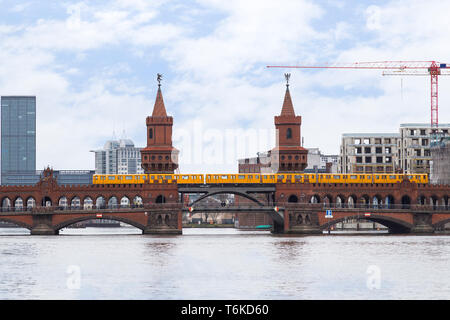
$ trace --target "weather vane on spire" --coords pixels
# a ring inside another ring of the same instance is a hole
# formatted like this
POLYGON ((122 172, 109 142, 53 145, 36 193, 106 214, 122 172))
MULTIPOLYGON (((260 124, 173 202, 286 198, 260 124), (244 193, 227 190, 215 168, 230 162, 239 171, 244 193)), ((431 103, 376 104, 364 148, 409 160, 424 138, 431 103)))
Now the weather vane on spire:
POLYGON ((291 75, 290 73, 286 73, 284 74, 286 81, 286 85, 288 88, 289 84, 289 80, 291 75))
POLYGON ((157 74, 157 79, 159 88, 161 86, 162 74, 158 73, 157 74))

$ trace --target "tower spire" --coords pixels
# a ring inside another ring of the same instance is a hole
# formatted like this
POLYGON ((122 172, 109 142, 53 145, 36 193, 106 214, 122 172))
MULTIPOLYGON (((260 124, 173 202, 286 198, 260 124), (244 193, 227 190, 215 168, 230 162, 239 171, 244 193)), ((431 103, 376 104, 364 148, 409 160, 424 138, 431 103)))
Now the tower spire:
POLYGON ((290 95, 289 86, 290 73, 286 73, 285 75, 286 81, 286 91, 280 116, 295 116, 295 112, 293 106, 292 100, 290 95))
POLYGON ((157 77, 158 85, 158 89, 154 107, 152 115, 152 117, 167 117, 167 115, 164 103, 162 94, 161 87, 162 74, 157 73, 157 77))

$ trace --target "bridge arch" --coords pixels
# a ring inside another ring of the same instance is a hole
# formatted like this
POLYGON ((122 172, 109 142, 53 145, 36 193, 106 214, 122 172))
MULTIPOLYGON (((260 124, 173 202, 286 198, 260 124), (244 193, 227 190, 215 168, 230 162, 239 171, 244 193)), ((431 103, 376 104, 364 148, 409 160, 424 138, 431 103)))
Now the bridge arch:
POLYGON ((345 196, 342 195, 340 194, 336 196, 336 207, 339 207, 340 208, 344 206, 345 202, 345 196))
POLYGON ((354 208, 357 203, 357 199, 356 195, 352 194, 353 195, 349 195, 347 199, 347 204, 349 208, 354 208))
POLYGON ((294 194, 293 194, 289 196, 288 201, 290 203, 297 203, 298 201, 298 197, 294 194))
POLYGON ((23 209, 24 205, 23 199, 19 196, 14 200, 14 205, 15 211, 19 211, 23 209))
POLYGON ((383 225, 387 227, 394 233, 409 233, 413 227, 413 225, 399 219, 393 218, 388 216, 373 214, 369 217, 362 215, 353 215, 355 214, 335 219, 328 221, 319 227, 323 230, 327 230, 330 227, 340 222, 345 221, 349 219, 372 221, 383 225))
POLYGON ((155 203, 166 203, 166 199, 164 195, 161 194, 157 196, 155 200, 155 203))
POLYGON ((402 209, 409 209, 411 206, 411 198, 407 195, 403 195, 401 199, 402 209))
POLYGON ((315 194, 313 195, 312 195, 310 199, 310 203, 321 203, 321 200, 319 195, 315 194))
POLYGON ((58 231, 73 224, 89 220, 96 220, 100 219, 111 220, 122 222, 133 226, 143 231, 146 227, 142 224, 132 220, 118 216, 112 215, 103 215, 102 218, 97 218, 96 215, 85 215, 78 217, 69 219, 62 222, 52 227, 56 231, 58 231))
POLYGON ((258 200, 259 199, 254 198, 248 194, 230 189, 226 189, 228 190, 223 190, 211 192, 209 192, 203 195, 196 200, 189 204, 189 206, 191 206, 200 201, 208 197, 219 194, 232 194, 244 197, 256 203, 261 206, 263 206, 265 205, 258 200))
POLYGON ((26 203, 27 209, 33 208, 36 207, 36 199, 35 201, 34 197, 31 196, 27 198, 26 203))
POLYGON ((11 223, 23 228, 27 229, 31 231, 32 227, 32 226, 24 222, 17 220, 9 218, 1 217, 0 215, 0 221, 5 222, 11 223))
POLYGON ((12 203, 9 197, 5 196, 7 197, 3 197, 1 203, 1 207, 2 211, 10 211, 12 207, 12 203))

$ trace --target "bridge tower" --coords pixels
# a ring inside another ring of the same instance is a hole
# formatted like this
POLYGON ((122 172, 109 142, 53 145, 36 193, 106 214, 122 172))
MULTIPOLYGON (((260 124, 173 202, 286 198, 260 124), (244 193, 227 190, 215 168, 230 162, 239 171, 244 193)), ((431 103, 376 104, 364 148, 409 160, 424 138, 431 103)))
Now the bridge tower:
POLYGON ((276 146, 271 151, 271 166, 273 171, 281 173, 296 172, 301 172, 307 167, 307 158, 308 150, 301 146, 301 116, 296 116, 293 105, 289 89, 289 80, 290 74, 285 74, 286 80, 286 90, 283 104, 281 112, 279 116, 275 116, 274 119, 276 130, 276 146))
POLYGON ((147 134, 147 146, 141 150, 141 159, 142 167, 147 174, 152 173, 173 173, 178 167, 178 157, 179 151, 172 146, 172 135, 173 117, 167 115, 162 94, 160 81, 162 77, 159 73, 158 76, 158 89, 152 115, 146 118, 147 134))

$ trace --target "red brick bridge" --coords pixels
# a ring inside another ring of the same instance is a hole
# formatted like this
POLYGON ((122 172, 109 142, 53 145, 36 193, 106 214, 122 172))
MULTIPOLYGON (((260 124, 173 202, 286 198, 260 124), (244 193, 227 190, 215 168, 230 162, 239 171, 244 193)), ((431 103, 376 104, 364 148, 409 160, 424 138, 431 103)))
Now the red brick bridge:
MULTIPOLYGON (((377 222, 388 227, 391 232, 400 233, 432 233, 442 228, 445 223, 450 222, 450 186, 416 184, 406 180, 401 183, 378 185, 367 184, 353 185, 319 184, 276 184, 273 191, 264 203, 257 199, 258 190, 255 185, 249 187, 245 198, 256 199, 247 207, 238 206, 215 208, 202 207, 202 200, 193 206, 194 210, 200 211, 213 210, 224 212, 252 211, 270 215, 274 226, 272 232, 277 233, 304 234, 321 233, 334 224, 349 219, 362 219, 377 222), (334 218, 325 218, 325 210, 331 210, 334 218)), ((58 185, 50 169, 46 169, 39 183, 33 186, 0 186, 1 204, 0 221, 7 221, 29 229, 32 235, 47 234, 58 234, 59 230, 72 224, 91 219, 108 219, 124 222, 142 230, 143 234, 182 234, 182 215, 188 208, 181 203, 181 198, 177 184, 82 185, 66 186, 58 185)), ((221 186, 216 186, 210 196, 217 194, 221 186)), ((260 192, 267 193, 268 187, 264 186, 260 192)), ((240 193, 245 192, 245 186, 240 186, 240 193)), ((228 192, 231 188, 223 187, 224 192, 228 192)), ((190 191, 183 187, 183 193, 190 191)))

